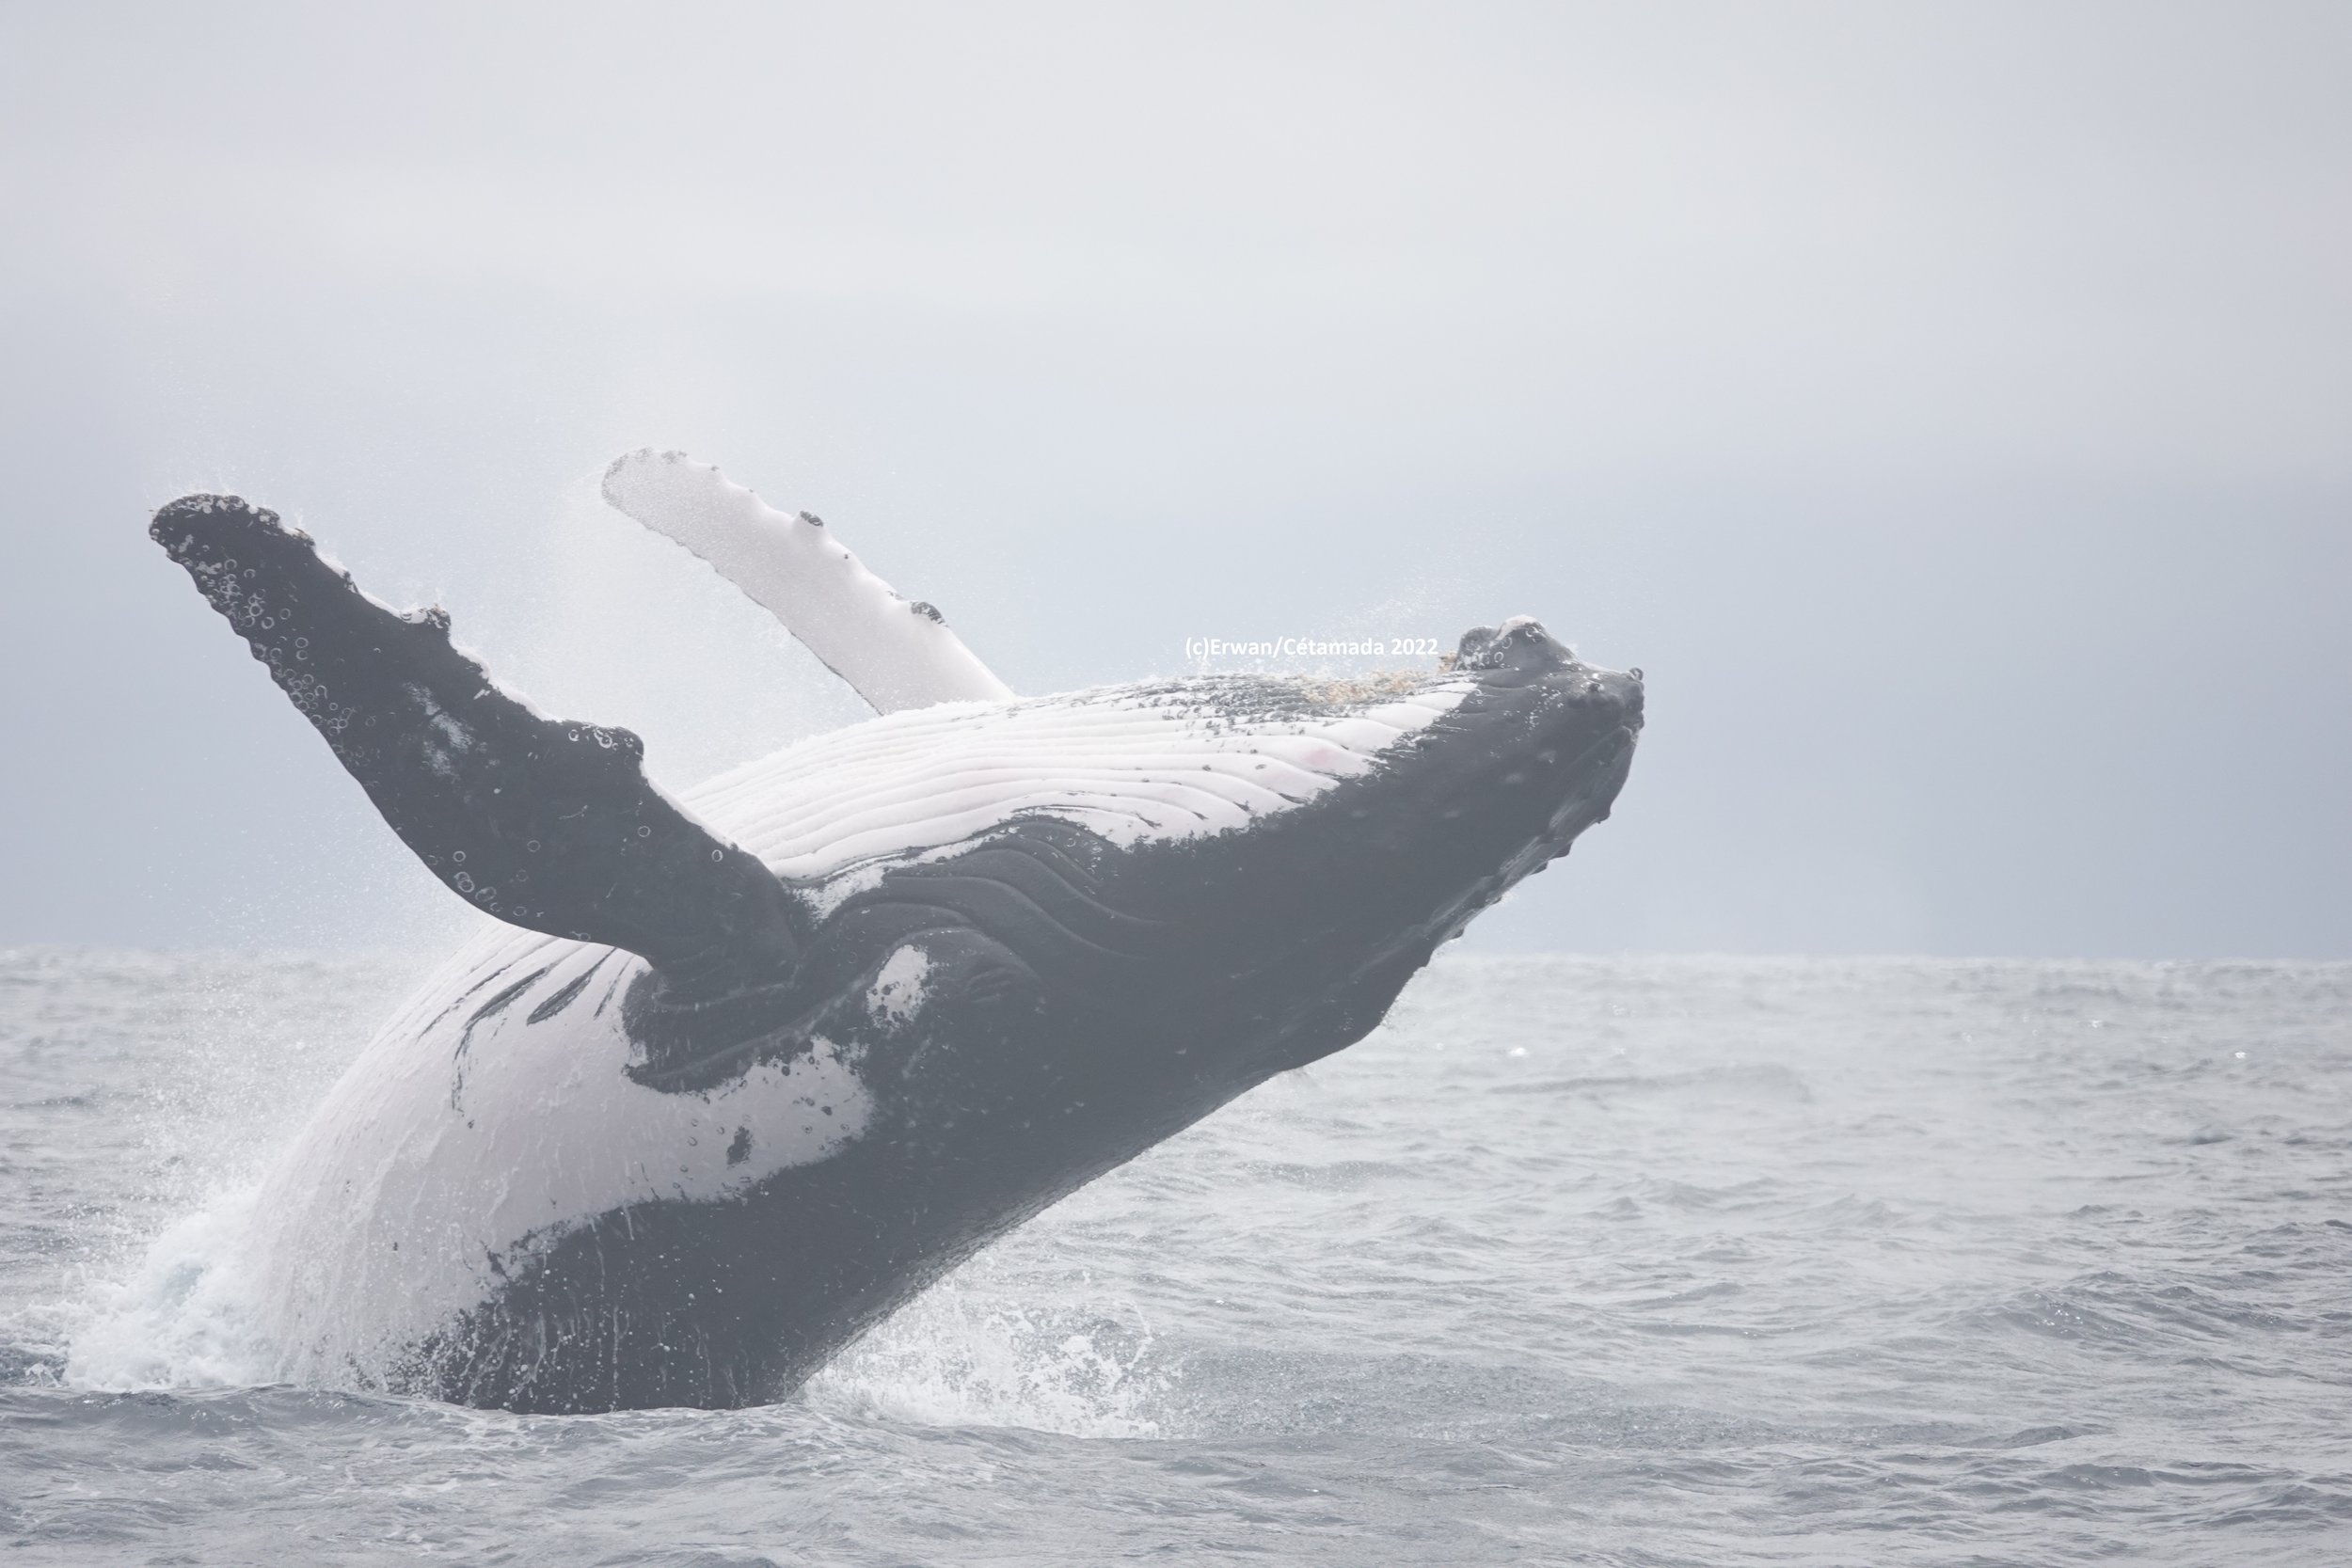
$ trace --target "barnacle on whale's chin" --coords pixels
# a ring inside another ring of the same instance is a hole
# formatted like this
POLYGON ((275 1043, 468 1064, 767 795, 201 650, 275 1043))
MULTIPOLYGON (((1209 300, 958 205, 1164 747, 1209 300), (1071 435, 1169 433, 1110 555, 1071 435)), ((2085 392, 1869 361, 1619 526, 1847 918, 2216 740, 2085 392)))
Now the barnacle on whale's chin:
POLYGON ((1382 703, 1405 696, 1432 684, 1432 672, 1425 668, 1384 670, 1345 676, 1303 676, 1299 683, 1300 694, 1308 701, 1332 707, 1382 703))

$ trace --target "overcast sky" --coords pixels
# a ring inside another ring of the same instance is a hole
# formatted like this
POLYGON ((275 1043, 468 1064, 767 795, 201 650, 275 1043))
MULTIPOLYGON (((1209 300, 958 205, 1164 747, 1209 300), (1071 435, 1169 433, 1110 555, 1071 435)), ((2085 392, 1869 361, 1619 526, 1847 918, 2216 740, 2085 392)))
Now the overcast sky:
POLYGON ((938 602, 977 653, 1027 692, 1184 671, 1186 636, 1433 635, 1529 611, 1592 657, 1647 670, 1651 725, 1616 816, 1479 927, 1485 946, 2169 957, 2352 954, 2352 6, 2322 5, 1156 6, 58 6, 0 2, 0 429, 9 610, 0 621, 0 942, 315 944, 436 939, 464 919, 142 530, 149 510, 184 490, 233 489, 303 524, 382 598, 442 602, 494 671, 547 710, 640 729, 656 776, 675 786, 861 711, 777 630, 696 563, 599 507, 594 476, 622 450, 683 447, 786 507, 815 509, 902 591, 938 602))

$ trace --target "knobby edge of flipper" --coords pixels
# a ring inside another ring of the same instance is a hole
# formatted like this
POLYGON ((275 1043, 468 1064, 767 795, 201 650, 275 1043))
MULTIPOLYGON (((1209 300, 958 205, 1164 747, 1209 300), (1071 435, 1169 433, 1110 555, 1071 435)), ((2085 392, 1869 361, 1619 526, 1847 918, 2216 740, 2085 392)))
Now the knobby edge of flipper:
POLYGON ((504 692, 451 640, 449 616, 437 608, 402 614, 363 594, 347 573, 321 559, 310 536, 234 496, 187 495, 159 509, 148 531, 250 648, 401 838, 437 878, 473 906, 522 928, 614 946, 644 956, 678 992, 772 984, 787 975, 805 946, 808 918, 799 901, 757 858, 721 838, 662 794, 643 772, 643 742, 628 730, 545 718, 504 692))
POLYGON ((881 714, 960 701, 1005 702, 1015 694, 962 641, 934 605, 906 598, 868 568, 816 515, 780 512, 713 467, 680 452, 641 449, 609 464, 600 485, 606 503, 648 530, 676 542, 772 614, 788 632, 881 714))

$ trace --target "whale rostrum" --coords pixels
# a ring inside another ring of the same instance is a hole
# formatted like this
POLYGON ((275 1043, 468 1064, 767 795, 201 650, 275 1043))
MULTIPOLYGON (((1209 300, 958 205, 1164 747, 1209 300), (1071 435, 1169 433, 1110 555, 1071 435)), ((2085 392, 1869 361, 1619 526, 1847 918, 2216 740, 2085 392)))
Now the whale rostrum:
POLYGON ((880 715, 746 764, 673 800, 649 780, 633 734, 532 712, 452 642, 446 615, 388 609, 319 557, 308 536, 236 497, 187 496, 156 513, 151 531, 243 639, 426 868, 485 916, 484 930, 386 1023, 274 1164, 256 1200, 242 1267, 281 1376, 538 1412, 737 1405, 782 1398, 856 1337, 993 1238, 1260 1083, 1362 1038, 1440 942, 1611 811, 1642 726, 1641 680, 1582 662, 1526 616, 1470 630, 1440 666, 1358 677, 1216 674, 1017 698, 926 608, 897 596, 813 519, 787 515, 679 454, 633 453, 607 471, 607 499, 712 562, 862 692, 880 715))

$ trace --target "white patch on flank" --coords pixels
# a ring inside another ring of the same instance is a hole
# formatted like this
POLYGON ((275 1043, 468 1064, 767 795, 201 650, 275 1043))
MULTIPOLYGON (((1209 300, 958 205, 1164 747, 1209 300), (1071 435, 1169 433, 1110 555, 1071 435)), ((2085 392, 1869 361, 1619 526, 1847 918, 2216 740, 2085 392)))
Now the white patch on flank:
POLYGON ((909 1022, 919 1012, 926 997, 925 983, 931 965, 928 955, 919 947, 908 945, 898 948, 880 969, 866 997, 866 1009, 875 1022, 893 1025, 909 1022))
POLYGON ((881 861, 874 861, 850 869, 808 890, 813 911, 820 919, 830 915, 852 895, 881 886, 889 867, 881 861))
POLYGON ((354 1359, 363 1369, 492 1294, 504 1273, 528 1263, 518 1247, 543 1247, 594 1216, 660 1200, 720 1200, 780 1171, 828 1158, 863 1133, 873 1105, 849 1052, 819 1037, 809 1054, 755 1068, 707 1093, 663 1093, 627 1076, 631 1048, 622 1029, 617 990, 599 1018, 596 1005, 644 969, 643 961, 611 950, 499 927, 472 945, 465 977, 431 992, 434 1022, 417 1033, 419 1007, 394 1019, 342 1080, 263 1185, 253 1226, 273 1338, 289 1359, 283 1374, 307 1382, 354 1359), (531 1025, 530 1009, 602 959, 588 985, 563 1012, 531 1025), (545 974, 497 1014, 467 1028, 475 1012, 502 988, 551 963, 545 974))

